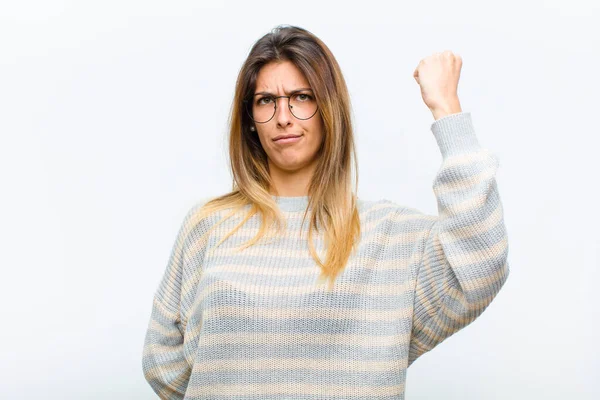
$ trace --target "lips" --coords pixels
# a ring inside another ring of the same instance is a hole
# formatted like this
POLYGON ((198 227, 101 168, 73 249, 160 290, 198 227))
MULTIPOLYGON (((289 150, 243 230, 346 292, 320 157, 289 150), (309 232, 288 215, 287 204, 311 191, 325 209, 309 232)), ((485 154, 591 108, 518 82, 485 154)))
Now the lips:
POLYGON ((299 137, 302 135, 297 135, 290 134, 286 135, 281 135, 277 136, 272 140, 276 141, 280 139, 293 138, 299 137))

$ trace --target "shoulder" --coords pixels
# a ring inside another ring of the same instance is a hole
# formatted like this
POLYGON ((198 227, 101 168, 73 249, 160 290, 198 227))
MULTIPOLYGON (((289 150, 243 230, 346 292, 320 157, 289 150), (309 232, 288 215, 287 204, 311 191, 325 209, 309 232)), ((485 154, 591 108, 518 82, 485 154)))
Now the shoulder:
POLYGON ((218 196, 204 196, 194 200, 186 206, 185 213, 181 228, 181 232, 186 236, 195 231, 207 231, 213 223, 213 215, 210 215, 203 211, 203 207, 211 200, 218 196))
POLYGON ((389 199, 369 200, 358 199, 358 203, 359 213, 363 221, 369 223, 378 222, 393 226, 401 225, 405 227, 413 226, 417 229, 424 229, 433 225, 437 217, 423 212, 418 208, 400 204, 389 199))
POLYGON ((376 216, 377 217, 381 217, 387 215, 392 215, 400 213, 405 207, 390 200, 386 199, 373 200, 369 200, 358 198, 357 201, 357 205, 359 212, 361 216, 370 217, 376 216))

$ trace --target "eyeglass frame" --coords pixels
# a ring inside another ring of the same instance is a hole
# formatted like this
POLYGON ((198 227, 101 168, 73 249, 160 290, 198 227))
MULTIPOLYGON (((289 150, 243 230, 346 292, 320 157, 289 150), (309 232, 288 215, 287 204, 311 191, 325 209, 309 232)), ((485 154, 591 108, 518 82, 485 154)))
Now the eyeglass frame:
POLYGON ((249 100, 253 99, 255 95, 250 96, 242 101, 245 103, 244 108, 253 122, 262 124, 271 121, 275 115, 277 111, 277 99, 282 98, 287 98, 288 100, 287 104, 291 114, 297 119, 302 120, 307 120, 312 118, 316 114, 319 109, 318 104, 316 109, 314 113, 310 117, 306 118, 300 118, 295 115, 292 110, 290 103, 290 98, 294 95, 307 90, 306 89, 298 90, 293 92, 288 96, 264 96, 274 99, 274 110, 273 114, 267 121, 261 122, 255 121, 248 109, 247 104, 249 100))

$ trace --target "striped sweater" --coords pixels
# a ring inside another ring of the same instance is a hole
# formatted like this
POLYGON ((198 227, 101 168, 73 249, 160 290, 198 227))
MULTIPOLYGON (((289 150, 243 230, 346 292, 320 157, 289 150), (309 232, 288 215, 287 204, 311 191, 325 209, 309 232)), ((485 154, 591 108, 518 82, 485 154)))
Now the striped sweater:
MULTIPOLYGON (((180 228, 163 276, 155 293, 143 348, 142 365, 145 378, 153 390, 162 399, 404 399, 407 369, 416 359, 477 318, 496 296, 509 274, 507 237, 495 175, 499 164, 496 156, 479 145, 469 112, 461 112, 438 119, 430 126, 442 154, 442 163, 433 182, 439 216, 432 216, 385 199, 376 201, 358 200, 361 229, 360 245, 329 292, 325 283, 316 284, 320 270, 309 253, 306 232, 309 224, 301 225, 303 212, 308 204, 308 197, 273 197, 286 218, 287 228, 284 235, 270 238, 240 252, 232 251, 259 232, 260 218, 256 215, 217 248, 211 248, 244 218, 242 212, 222 224, 200 242, 201 235, 228 211, 221 211, 198 222, 192 216, 208 199, 200 200, 190 208, 180 228)), ((325 256, 322 233, 315 236, 315 245, 320 257, 325 256)))

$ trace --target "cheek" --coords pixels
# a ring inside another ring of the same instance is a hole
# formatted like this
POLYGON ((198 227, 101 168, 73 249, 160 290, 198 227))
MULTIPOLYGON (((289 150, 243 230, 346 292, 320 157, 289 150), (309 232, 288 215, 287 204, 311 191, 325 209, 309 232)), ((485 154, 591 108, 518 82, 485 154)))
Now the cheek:
POLYGON ((310 130, 312 138, 312 141, 315 143, 317 147, 321 145, 321 144, 324 139, 324 129, 323 124, 319 121, 315 121, 315 123, 311 126, 310 130))

